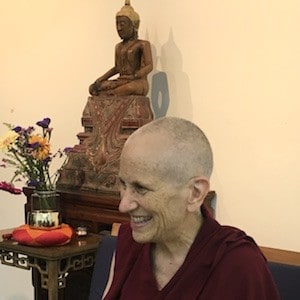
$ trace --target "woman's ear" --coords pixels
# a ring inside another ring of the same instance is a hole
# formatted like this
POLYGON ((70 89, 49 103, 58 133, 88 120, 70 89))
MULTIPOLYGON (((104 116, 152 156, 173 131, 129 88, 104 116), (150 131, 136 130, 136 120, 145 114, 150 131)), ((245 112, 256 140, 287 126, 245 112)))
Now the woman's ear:
POLYGON ((190 193, 187 205, 187 208, 189 212, 199 211, 200 207, 203 203, 205 198, 209 191, 210 187, 210 183, 208 178, 198 176, 200 177, 195 177, 191 179, 190 186, 190 193))

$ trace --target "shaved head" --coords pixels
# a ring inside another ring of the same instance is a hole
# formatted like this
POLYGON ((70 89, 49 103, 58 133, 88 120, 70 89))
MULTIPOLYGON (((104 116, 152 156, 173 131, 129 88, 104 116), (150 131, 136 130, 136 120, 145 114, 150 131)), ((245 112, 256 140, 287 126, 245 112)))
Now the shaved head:
POLYGON ((190 121, 184 119, 172 117, 164 117, 151 122, 143 126, 136 131, 129 137, 124 146, 121 157, 121 163, 127 153, 136 153, 134 157, 138 160, 140 164, 147 163, 153 167, 156 171, 160 171, 161 175, 167 180, 176 180, 179 184, 196 176, 202 176, 209 178, 212 172, 213 164, 213 157, 211 148, 208 140, 202 130, 190 121))

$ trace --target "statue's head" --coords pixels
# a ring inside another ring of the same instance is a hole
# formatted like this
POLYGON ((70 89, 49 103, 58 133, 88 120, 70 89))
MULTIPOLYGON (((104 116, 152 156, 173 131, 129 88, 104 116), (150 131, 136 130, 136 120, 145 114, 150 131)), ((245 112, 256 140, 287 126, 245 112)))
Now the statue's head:
POLYGON ((132 23, 135 30, 137 32, 139 27, 140 21, 139 15, 135 12, 133 8, 130 4, 130 0, 125 0, 125 4, 121 9, 116 15, 116 17, 125 17, 129 18, 132 23))

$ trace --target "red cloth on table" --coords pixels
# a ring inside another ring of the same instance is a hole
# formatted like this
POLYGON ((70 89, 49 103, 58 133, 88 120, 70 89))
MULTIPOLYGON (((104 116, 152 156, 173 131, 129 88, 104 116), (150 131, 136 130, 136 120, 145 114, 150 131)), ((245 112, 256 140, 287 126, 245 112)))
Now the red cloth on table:
POLYGON ((55 246, 64 245, 70 242, 74 233, 73 229, 67 224, 62 224, 60 228, 55 229, 51 230, 45 230, 32 228, 26 224, 20 226, 13 231, 12 236, 13 234, 13 239, 20 243, 20 244, 32 246, 55 246))

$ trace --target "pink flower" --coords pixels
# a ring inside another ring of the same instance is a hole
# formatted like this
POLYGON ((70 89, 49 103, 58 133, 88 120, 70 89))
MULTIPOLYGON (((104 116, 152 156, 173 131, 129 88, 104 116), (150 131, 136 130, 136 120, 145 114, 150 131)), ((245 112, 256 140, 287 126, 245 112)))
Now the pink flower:
POLYGON ((14 187, 13 185, 4 181, 3 181, 1 182, 0 183, 0 190, 3 190, 13 194, 21 194, 22 192, 22 190, 14 187))

